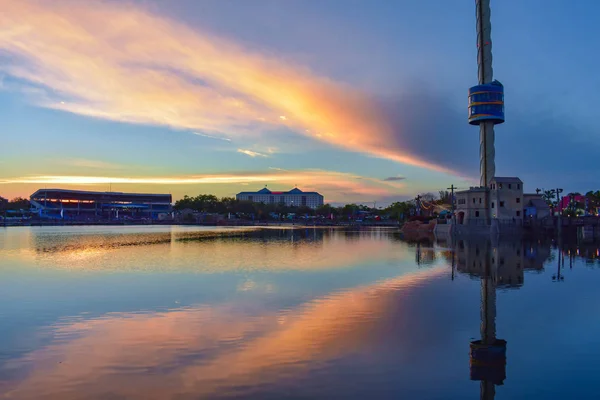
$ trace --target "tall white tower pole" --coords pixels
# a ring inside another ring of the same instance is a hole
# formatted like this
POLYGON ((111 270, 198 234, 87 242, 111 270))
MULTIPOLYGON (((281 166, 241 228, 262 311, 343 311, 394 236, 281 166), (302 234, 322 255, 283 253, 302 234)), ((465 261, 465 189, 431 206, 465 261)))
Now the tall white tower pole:
MULTIPOLYGON (((477 32, 478 62, 478 72, 479 84, 486 84, 491 83, 493 79, 492 60, 491 21, 490 0, 476 0, 477 32)), ((490 121, 485 121, 480 124, 480 186, 484 186, 488 187, 491 180, 495 175, 495 150, 494 143, 495 139, 494 126, 494 122, 490 121)))

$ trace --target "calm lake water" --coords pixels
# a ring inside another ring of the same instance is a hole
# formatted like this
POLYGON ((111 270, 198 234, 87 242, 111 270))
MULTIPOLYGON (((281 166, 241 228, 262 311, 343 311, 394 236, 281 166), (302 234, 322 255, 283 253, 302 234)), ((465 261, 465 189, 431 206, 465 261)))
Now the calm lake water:
POLYGON ((0 229, 0 399, 208 399, 231 398, 274 399, 288 398, 335 399, 391 398, 396 399, 574 399, 600 398, 600 352, 600 252, 596 246, 519 240, 406 243, 395 230, 270 229, 266 230, 171 227, 27 227, 0 229), (503 385, 477 381, 470 367, 469 344, 484 334, 506 340, 506 366, 494 369, 503 385))

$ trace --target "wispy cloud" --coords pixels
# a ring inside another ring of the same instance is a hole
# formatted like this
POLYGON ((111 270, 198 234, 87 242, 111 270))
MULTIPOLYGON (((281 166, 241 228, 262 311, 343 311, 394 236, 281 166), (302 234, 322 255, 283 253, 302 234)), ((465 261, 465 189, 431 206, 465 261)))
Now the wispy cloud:
POLYGON ((61 164, 79 168, 100 169, 106 170, 108 169, 112 170, 125 168, 120 164, 113 163, 97 160, 86 159, 76 158, 68 159, 61 162, 61 164))
POLYGON ((89 116, 127 122, 168 126, 180 129, 199 130, 217 136, 225 132, 232 136, 258 136, 272 130, 264 128, 284 126, 294 131, 345 149, 363 152, 420 167, 447 172, 446 167, 411 153, 410 137, 404 134, 371 98, 347 86, 317 75, 308 70, 247 49, 237 44, 168 20, 122 2, 70 1, 0 0, 0 49, 11 55, 11 62, 0 64, 0 72, 47 90, 28 95, 37 105, 89 116))
POLYGON ((212 139, 225 141, 230 142, 231 142, 231 139, 226 137, 221 136, 209 135, 204 133, 196 132, 192 132, 196 135, 212 139))
POLYGON ((388 182, 401 181, 406 179, 405 177, 397 176, 392 176, 384 179, 382 180, 388 182))
POLYGON ((250 150, 244 149, 237 149, 237 152, 240 153, 247 155, 254 158, 255 157, 268 157, 266 156, 268 155, 264 154, 250 150))

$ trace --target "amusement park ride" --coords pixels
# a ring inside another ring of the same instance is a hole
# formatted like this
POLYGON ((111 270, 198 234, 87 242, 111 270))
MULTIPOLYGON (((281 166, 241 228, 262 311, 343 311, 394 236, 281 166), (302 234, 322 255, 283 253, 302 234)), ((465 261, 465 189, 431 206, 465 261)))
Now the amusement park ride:
MULTIPOLYGON (((469 124, 480 126, 480 186, 488 187, 491 179, 495 176, 495 170, 494 125, 504 123, 504 88, 498 81, 493 80, 492 62, 491 21, 490 0, 476 0, 478 71, 479 85, 469 88, 469 124)), ((501 385, 505 379, 506 353, 506 341, 496 338, 496 284, 493 273, 491 260, 487 256, 484 274, 481 278, 481 339, 470 342, 470 379, 480 381, 480 398, 488 400, 495 398, 495 385, 501 385)))

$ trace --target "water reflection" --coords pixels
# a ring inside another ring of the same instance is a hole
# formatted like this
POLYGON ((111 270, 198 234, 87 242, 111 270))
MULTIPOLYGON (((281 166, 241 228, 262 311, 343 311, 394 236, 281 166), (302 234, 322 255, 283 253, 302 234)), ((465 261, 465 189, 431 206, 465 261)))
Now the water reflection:
MULTIPOLYGON (((311 370, 326 368, 331 361, 369 346, 371 338, 387 335, 388 321, 396 319, 395 324, 407 324, 409 316, 404 313, 402 305, 411 290, 421 282, 443 273, 439 268, 320 298, 295 309, 270 313, 244 309, 232 304, 215 307, 193 307, 189 309, 147 314, 113 314, 94 320, 63 321, 53 328, 55 343, 29 353, 26 357, 10 362, 8 368, 26 376, 8 393, 15 398, 33 399, 44 393, 50 398, 76 398, 84 392, 86 398, 101 398, 108 395, 119 398, 161 399, 170 398, 212 398, 222 396, 248 395, 264 386, 292 379, 306 380, 311 370)), ((411 337, 410 332, 395 331, 407 339, 411 337)))
MULTIPOLYGON (((520 346, 535 346, 526 338, 567 328, 542 317, 528 329, 525 319, 537 316, 521 312, 532 298, 540 300, 546 284, 556 291, 574 285, 578 265, 597 265, 593 245, 516 238, 444 240, 423 237, 404 243, 394 231, 376 230, 344 231, 330 229, 196 232, 176 229, 168 231, 49 231, 27 230, 18 238, 0 235, 0 275, 13 285, 0 283, 0 328, 15 325, 0 335, 0 397, 23 399, 89 399, 122 398, 132 399, 267 398, 471 398, 478 384, 481 399, 526 397, 528 375, 515 373, 523 365, 533 369, 518 351, 520 346), (558 267, 561 274, 571 274, 563 286, 550 283, 558 267), (10 269, 17 261, 22 269, 10 269), (527 298, 528 288, 537 290, 527 298), (506 354, 510 359, 507 378, 506 354)), ((545 386, 539 383, 530 388, 543 391, 545 386)), ((588 357, 594 355, 594 347, 587 347, 588 357)), ((584 299, 600 305, 600 298, 584 299)), ((590 326, 590 344, 596 343, 590 326)), ((545 343, 554 347, 556 336, 545 343)), ((538 371, 543 376, 546 365, 539 366, 538 371)), ((570 300, 578 304, 576 291, 570 300)))
MULTIPOLYGON (((192 270, 198 272, 211 272, 238 271, 242 269, 288 270, 319 269, 329 267, 345 267, 374 259, 390 259, 393 245, 386 230, 341 231, 336 229, 313 228, 303 229, 207 228, 174 228, 157 227, 137 229, 95 227, 91 229, 55 227, 23 230, 23 235, 14 235, 4 238, 0 234, 0 248, 4 247, 6 256, 19 263, 24 262, 54 269, 66 269, 118 271, 129 270, 160 271, 173 271, 192 270)), ((400 259, 406 256, 405 252, 397 253, 395 258, 400 259)))

